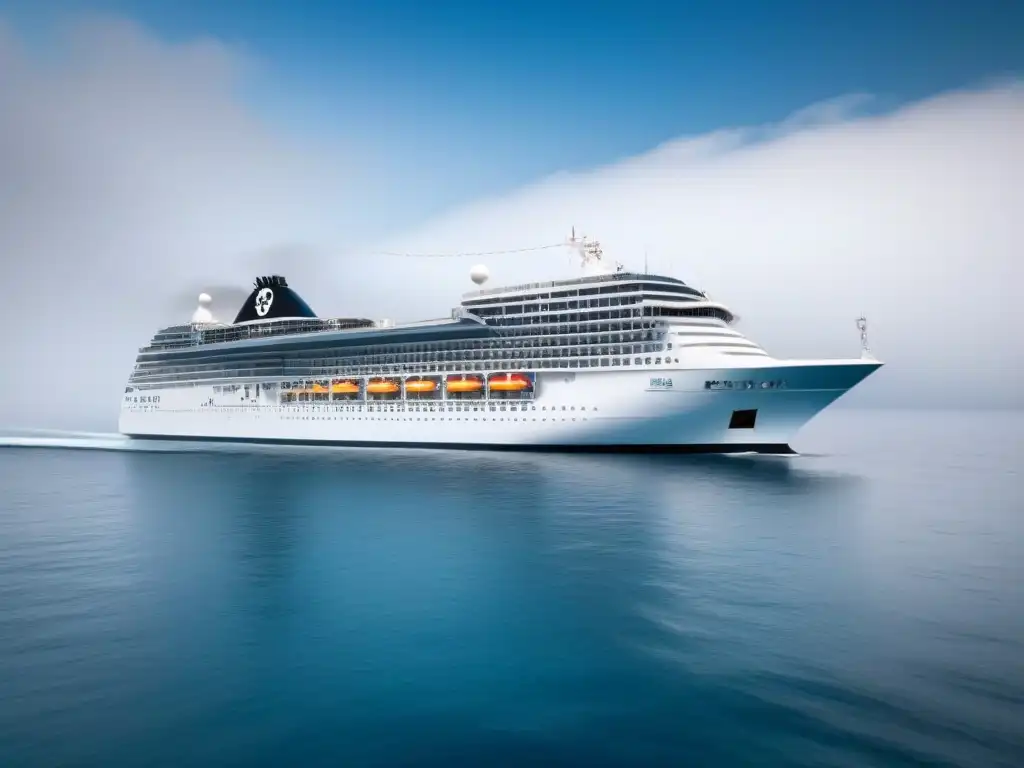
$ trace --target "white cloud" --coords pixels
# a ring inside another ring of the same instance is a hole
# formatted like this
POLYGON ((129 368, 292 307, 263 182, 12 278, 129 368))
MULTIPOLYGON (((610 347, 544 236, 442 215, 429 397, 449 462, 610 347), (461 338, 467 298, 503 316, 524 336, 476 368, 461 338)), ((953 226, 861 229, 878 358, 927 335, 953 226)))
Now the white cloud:
MULTIPOLYGON (((672 142, 636 158, 584 174, 557 176, 505 198, 470 206, 388 246, 400 250, 482 250, 558 240, 573 222, 601 240, 607 256, 642 269, 646 249, 651 270, 676 275, 730 305, 743 319, 742 329, 779 357, 857 356, 859 345, 853 319, 863 312, 869 317, 872 347, 890 365, 855 393, 866 403, 1020 407, 1024 385, 1021 302, 1024 188, 1024 89, 1013 82, 973 92, 950 93, 882 116, 849 117, 848 107, 864 103, 859 99, 773 126, 728 131, 672 142)), ((516 282, 564 275, 567 265, 547 251, 528 257, 497 257, 489 261, 496 282, 516 282)), ((444 265, 406 260, 405 276, 413 285, 466 283, 465 270, 471 258, 444 265)), ((426 312, 423 301, 408 310, 426 312)))
MULTIPOLYGON (((116 416, 116 397, 131 369, 135 351, 157 327, 189 315, 193 298, 203 286, 245 286, 265 266, 266 254, 294 254, 279 248, 282 243, 325 240, 359 220, 344 214, 367 189, 355 178, 329 170, 342 164, 347 147, 327 155, 291 145, 272 133, 244 107, 234 91, 248 61, 241 54, 212 40, 170 46, 152 38, 128 22, 103 18, 71 25, 59 51, 36 57, 20 47, 10 30, 0 30, 0 242, 8 294, 0 305, 4 368, 0 422, 23 421, 108 427, 116 416)), ((222 291, 218 308, 232 318, 236 307, 225 305, 222 291)))
MULTIPOLYGON (((465 273, 476 259, 416 260, 358 254, 350 248, 386 219, 402 222, 409 179, 373 174, 356 146, 313 147, 271 132, 239 99, 234 88, 251 63, 237 51, 211 40, 172 45, 154 39, 127 22, 107 19, 74 25, 57 55, 33 56, 0 24, 0 246, 8 286, 0 306, 4 375, 0 384, 0 423, 97 428, 110 427, 136 350, 158 326, 188 317, 192 296, 207 287, 226 316, 255 274, 283 272, 319 312, 414 318, 444 316, 469 284, 465 273)), ((381 250, 458 251, 510 248, 562 240, 572 224, 603 240, 607 256, 641 268, 646 247, 652 270, 671 272, 728 303, 744 318, 744 330, 778 355, 856 355, 855 316, 865 311, 872 322, 872 344, 890 366, 868 382, 878 401, 1021 405, 1020 212, 1024 207, 1024 90, 1010 83, 974 92, 948 94, 881 117, 852 117, 864 97, 838 99, 773 126, 732 129, 666 144, 638 157, 583 174, 559 174, 508 196, 457 209, 420 230, 379 245, 381 250)), ((488 258, 494 282, 546 279, 572 273, 567 252, 488 258)), ((581 116, 560 127, 564 132, 604 130, 581 116)))

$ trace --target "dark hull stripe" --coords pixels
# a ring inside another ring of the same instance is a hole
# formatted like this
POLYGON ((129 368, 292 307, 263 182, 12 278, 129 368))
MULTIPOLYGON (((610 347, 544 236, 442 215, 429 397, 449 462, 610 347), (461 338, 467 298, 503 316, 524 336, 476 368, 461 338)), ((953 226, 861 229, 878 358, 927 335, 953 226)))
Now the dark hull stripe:
POLYGON ((788 444, 749 443, 731 444, 646 444, 590 445, 451 443, 384 441, 315 440, 279 438, 251 438, 129 434, 129 438, 141 440, 159 440, 183 442, 214 442, 225 443, 375 448, 398 448, 448 450, 573 453, 688 454, 724 454, 752 452, 766 454, 797 455, 788 444))

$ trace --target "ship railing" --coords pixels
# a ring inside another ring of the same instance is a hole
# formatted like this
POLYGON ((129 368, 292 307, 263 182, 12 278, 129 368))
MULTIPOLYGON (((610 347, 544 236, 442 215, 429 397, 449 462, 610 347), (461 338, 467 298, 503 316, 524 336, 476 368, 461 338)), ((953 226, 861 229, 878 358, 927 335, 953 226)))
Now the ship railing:
POLYGON ((467 299, 510 292, 525 290, 535 290, 593 283, 626 281, 633 280, 657 280, 684 285, 684 282, 675 278, 647 273, 627 272, 618 272, 610 274, 564 280, 544 281, 477 290, 461 294, 463 299, 467 299))
POLYGON ((238 326, 215 323, 192 323, 190 333, 180 334, 172 339, 159 338, 161 332, 145 347, 139 348, 139 353, 151 353, 200 346, 261 338, 323 332, 357 332, 378 329, 398 329, 424 327, 453 322, 452 316, 396 324, 390 321, 377 321, 361 318, 322 318, 247 324, 238 326))
POLYGON ((350 331, 365 330, 375 327, 375 323, 371 320, 363 318, 318 318, 310 319, 293 320, 225 326, 196 326, 197 333, 193 337, 195 344, 214 344, 274 336, 331 331, 350 331))
POLYGON ((444 317, 440 318, 436 318, 414 321, 392 325, 387 327, 400 329, 407 328, 412 328, 424 326, 436 325, 440 323, 451 323, 454 319, 451 317, 444 317))

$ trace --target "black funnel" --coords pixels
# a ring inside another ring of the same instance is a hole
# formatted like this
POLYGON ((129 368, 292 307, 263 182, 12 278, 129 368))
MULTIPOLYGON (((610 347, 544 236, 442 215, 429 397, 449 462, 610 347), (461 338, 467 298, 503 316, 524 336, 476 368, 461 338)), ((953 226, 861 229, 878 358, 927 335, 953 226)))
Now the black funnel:
POLYGON ((234 320, 234 324, 260 320, 303 318, 316 318, 315 314, 305 301, 289 287, 284 276, 257 277, 254 288, 234 320))

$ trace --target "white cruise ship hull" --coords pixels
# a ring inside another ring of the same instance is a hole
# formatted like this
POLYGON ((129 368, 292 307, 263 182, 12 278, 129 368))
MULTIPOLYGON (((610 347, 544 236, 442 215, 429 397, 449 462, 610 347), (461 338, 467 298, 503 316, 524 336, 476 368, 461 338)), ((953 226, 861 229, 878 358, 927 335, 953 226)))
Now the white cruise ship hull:
POLYGON ((280 404, 272 391, 216 394, 212 384, 127 391, 119 419, 119 431, 131 437, 153 439, 243 441, 370 446, 428 447, 454 449, 511 449, 609 451, 747 452, 788 453, 795 433, 814 416, 882 365, 872 360, 809 361, 773 361, 750 366, 697 370, 666 367, 658 370, 538 370, 535 393, 531 400, 422 400, 313 402, 280 404))

